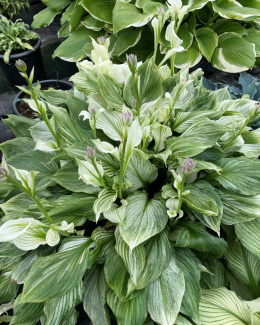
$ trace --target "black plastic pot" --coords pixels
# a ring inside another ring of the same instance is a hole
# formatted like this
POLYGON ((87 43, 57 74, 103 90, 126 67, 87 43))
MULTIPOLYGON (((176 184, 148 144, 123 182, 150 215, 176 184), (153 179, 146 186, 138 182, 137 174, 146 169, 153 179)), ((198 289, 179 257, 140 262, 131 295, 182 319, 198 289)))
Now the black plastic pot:
MULTIPOLYGON (((67 81, 51 79, 52 80, 49 80, 39 81, 42 87, 46 87, 55 85, 56 88, 62 90, 70 90, 73 86, 73 84, 67 81)), ((13 104, 13 113, 19 116, 24 116, 18 112, 17 103, 18 102, 24 97, 25 93, 22 91, 20 91, 16 96, 14 99, 13 104)))
POLYGON ((27 65, 28 71, 27 69, 28 76, 34 66, 35 71, 34 74, 34 82, 41 79, 44 74, 44 67, 41 52, 41 43, 42 45, 41 39, 37 39, 37 43, 34 47, 34 50, 28 50, 18 54, 10 54, 10 60, 9 64, 6 64, 3 59, 5 57, 2 55, 0 55, 0 66, 5 76, 9 82, 15 85, 25 85, 25 80, 21 76, 15 65, 16 60, 20 59, 24 61, 27 65))

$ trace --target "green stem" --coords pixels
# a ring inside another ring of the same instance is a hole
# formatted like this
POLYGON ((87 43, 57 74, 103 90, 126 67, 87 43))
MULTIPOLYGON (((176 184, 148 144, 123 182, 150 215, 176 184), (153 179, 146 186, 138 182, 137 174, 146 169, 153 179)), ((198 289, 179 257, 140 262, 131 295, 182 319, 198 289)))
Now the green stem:
POLYGON ((21 184, 17 181, 9 177, 8 176, 8 180, 12 183, 22 191, 26 193, 34 202, 42 213, 49 223, 52 224, 54 223, 52 219, 50 217, 47 212, 44 208, 36 194, 33 197, 32 195, 29 189, 28 189, 21 184))
POLYGON ((122 189, 124 174, 124 164, 125 152, 127 137, 127 130, 126 126, 125 126, 123 142, 123 146, 121 156, 120 167, 119 184, 119 194, 118 194, 120 199, 123 199, 122 193, 122 189))
POLYGON ((136 108, 138 117, 140 117, 140 108, 141 104, 140 101, 140 97, 138 83, 138 78, 139 80, 137 73, 135 77, 134 75, 134 81, 136 92, 137 97, 136 100, 137 104, 136 102, 136 108))
POLYGON ((96 132, 96 118, 94 115, 94 128, 93 129, 94 139, 97 139, 96 132))
POLYGON ((174 73, 174 68, 175 54, 173 54, 171 58, 171 74, 173 77, 174 73))
POLYGON ((186 175, 184 174, 180 185, 180 189, 178 191, 178 197, 179 201, 178 205, 176 209, 177 212, 181 209, 183 198, 184 182, 185 184, 186 175))

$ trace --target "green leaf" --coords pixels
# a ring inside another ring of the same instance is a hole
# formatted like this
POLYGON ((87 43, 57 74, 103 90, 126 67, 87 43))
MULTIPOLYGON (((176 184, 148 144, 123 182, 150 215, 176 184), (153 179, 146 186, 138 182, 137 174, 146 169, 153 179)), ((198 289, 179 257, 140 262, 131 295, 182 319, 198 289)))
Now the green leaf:
POLYGON ((118 325, 139 325, 143 324, 147 316, 147 299, 148 293, 146 289, 143 289, 138 295, 138 296, 132 299, 122 302, 118 298, 115 293, 111 290, 108 292, 107 299, 108 304, 112 310, 118 322, 118 325))
POLYGON ((49 7, 48 7, 42 10, 34 16, 34 18, 33 22, 31 26, 33 29, 38 28, 49 26, 53 21, 56 16, 61 12, 49 7))
POLYGON ((124 100, 122 94, 122 89, 119 83, 114 80, 114 79, 107 75, 106 76, 100 73, 99 75, 98 73, 98 83, 100 91, 106 101, 110 107, 117 110, 121 112, 124 104, 124 100))
POLYGON ((101 165, 100 164, 96 164, 97 168, 96 170, 92 163, 88 161, 84 161, 77 158, 76 159, 79 167, 78 172, 79 175, 82 180, 88 185, 99 186, 103 187, 104 185, 103 179, 104 171, 101 165))
POLYGON ((83 0, 78 3, 95 18, 98 20, 103 21, 107 23, 112 23, 112 12, 115 4, 115 0, 107 0, 109 1, 98 0, 94 2, 91 0, 83 0))
POLYGON ((181 312, 190 317, 196 324, 200 324, 199 317, 199 303, 201 296, 201 291, 199 281, 200 283, 200 271, 198 265, 198 261, 194 254, 189 249, 179 248, 175 248, 176 259, 176 263, 179 268, 183 272, 185 280, 185 291, 181 308, 181 312))
POLYGON ((30 131, 30 127, 34 126, 38 122, 34 119, 29 119, 25 117, 19 116, 12 114, 10 114, 7 119, 3 119, 3 122, 12 129, 16 137, 31 137, 30 131))
POLYGON ((86 29, 84 26, 81 26, 76 29, 72 31, 69 37, 63 42, 58 47, 55 51, 53 55, 53 57, 59 57, 64 60, 67 61, 72 62, 79 61, 87 57, 87 56, 83 49, 87 45, 91 47, 92 47, 92 42, 91 38, 96 39, 100 36, 99 33, 91 30, 86 29))
MULTIPOLYGON (((143 64, 137 69, 138 75, 140 75, 140 105, 153 101, 159 98, 163 93, 161 77, 160 76, 158 70, 154 65, 153 60, 149 60, 143 64)), ((133 74, 127 81, 124 90, 124 98, 128 105, 132 108, 133 101, 137 99, 136 87, 135 87, 133 74)), ((120 1, 116 2, 119 3, 120 1)))
POLYGON ((259 42, 260 35, 260 31, 254 28, 249 28, 247 29, 246 30, 246 35, 244 37, 247 41, 253 44, 255 44, 256 55, 259 56, 260 56, 260 40, 259 42))
POLYGON ((97 77, 97 73, 95 70, 89 69, 88 70, 82 71, 79 72, 73 75, 70 79, 74 84, 77 89, 78 90, 83 92, 88 95, 94 93, 98 93, 99 91, 98 81, 97 77))
POLYGON ((227 245, 224 239, 216 237, 208 233, 205 228, 201 223, 191 222, 193 221, 186 221, 188 222, 183 221, 178 223, 176 230, 176 242, 175 247, 186 247, 194 249, 203 252, 208 252, 212 255, 221 258, 227 249, 227 245))
POLYGON ((213 178, 216 180, 226 189, 240 194, 247 195, 253 195, 260 194, 260 162, 251 160, 245 157, 237 157, 236 159, 232 158, 222 158, 217 162, 218 166, 222 168, 221 175, 217 175, 213 178))
POLYGON ((5 303, 10 301, 14 299, 16 296, 19 286, 15 283, 11 281, 11 277, 12 273, 11 271, 3 273, 0 276, 0 288, 1 294, 0 299, 0 303, 5 303))
POLYGON ((105 22, 95 19, 93 16, 89 15, 85 17, 84 18, 81 22, 87 29, 90 29, 95 31, 99 31, 105 27, 105 22))
POLYGON ((155 142, 154 151, 157 153, 165 148, 165 147, 164 143, 166 139, 172 135, 172 133, 171 128, 168 127, 164 125, 161 125, 152 130, 152 137, 154 138, 155 142))
POLYGON ((222 286, 226 286, 227 285, 227 281, 226 270, 222 264, 218 259, 214 258, 207 258, 206 260, 204 259, 202 260, 203 266, 209 271, 207 272, 202 272, 201 275, 201 287, 205 289, 217 288, 222 286))
POLYGON ((250 251, 257 257, 260 259, 260 244, 259 239, 260 223, 260 219, 256 219, 248 222, 240 223, 236 225, 235 226, 235 231, 237 235, 237 236, 245 248, 246 248, 250 251))
POLYGON ((84 294, 83 303, 84 309, 87 314, 90 318, 93 324, 94 325, 110 325, 110 318, 108 310, 106 304, 106 298, 109 288, 106 282, 104 274, 104 269, 103 265, 95 264, 91 269, 87 271, 85 276, 84 283, 86 289, 84 294))
POLYGON ((244 39, 241 35, 231 32, 227 32, 219 36, 218 46, 215 50, 211 61, 214 67, 220 70, 228 72, 235 73, 248 70, 250 68, 254 67, 256 55, 254 45, 244 39))
POLYGON ((47 300, 44 305, 44 312, 46 316, 46 320, 45 325, 61 324, 72 315, 76 306, 82 301, 83 291, 83 286, 82 282, 79 282, 74 289, 69 291, 63 295, 47 300))
POLYGON ((210 62, 215 49, 218 45, 218 35, 211 29, 207 27, 205 27, 196 30, 196 39, 198 43, 199 48, 202 53, 206 58, 209 62, 210 62))
POLYGON ((12 319, 11 324, 18 324, 16 325, 22 324, 26 324, 31 323, 35 324, 43 314, 43 310, 44 304, 42 303, 30 303, 20 304, 21 299, 21 295, 19 295, 16 299, 15 301, 13 311, 14 309, 14 315, 12 319))
POLYGON ((24 283, 34 262, 35 262, 38 257, 36 252, 34 251, 27 253, 26 255, 21 261, 16 264, 12 271, 12 279, 13 279, 15 283, 22 284, 24 283))
POLYGON ((72 12, 71 11, 68 15, 70 23, 70 31, 74 30, 80 23, 81 21, 82 16, 84 16, 85 12, 84 8, 77 3, 76 4, 72 12))
POLYGON ((74 163, 73 162, 69 162, 60 168, 51 178, 53 180, 59 184, 63 187, 73 192, 83 192, 89 194, 93 194, 98 192, 97 188, 91 185, 88 185, 84 183, 81 179, 79 179, 78 169, 74 163))
POLYGON ((138 245, 146 240, 162 231, 165 227, 168 220, 168 218, 165 204, 161 201, 156 200, 152 199, 148 199, 147 194, 140 192, 136 192, 127 198, 128 204, 126 210, 126 216, 123 224, 119 226, 120 232, 124 240, 129 246, 131 250, 138 245))
POLYGON ((54 2, 51 0, 43 0, 42 2, 47 6, 53 9, 53 10, 62 11, 70 2, 70 0, 57 0, 54 2))
POLYGON ((141 188, 146 187, 148 183, 149 184, 153 182, 157 178, 158 174, 157 168, 148 160, 144 158, 142 154, 139 153, 139 151, 133 151, 133 154, 132 154, 127 167, 125 176, 125 180, 130 182, 133 185, 127 190, 133 192, 141 188))
POLYGON ((206 145, 201 141, 193 140, 192 142, 189 137, 172 137, 168 139, 167 139, 165 143, 166 147, 167 150, 171 150, 173 154, 177 156, 178 157, 183 157, 183 158, 196 156, 208 148, 212 146, 206 145))
POLYGON ((120 1, 117 1, 114 8, 113 13, 113 18, 114 32, 117 33, 121 30, 127 28, 131 26, 136 27, 140 27, 146 25, 152 19, 154 14, 156 11, 153 13, 148 14, 144 14, 143 15, 142 10, 139 9, 133 4, 120 1))
POLYGON ((260 324, 260 320, 255 316, 251 313, 246 303, 238 298, 236 294, 233 292, 221 287, 208 290, 203 290, 203 294, 200 303, 200 319, 202 325, 208 325, 210 321, 213 325, 224 325, 228 324, 241 325, 260 324))
POLYGON ((20 137, 12 140, 6 141, 2 143, 1 143, 0 147, 3 154, 6 160, 15 156, 20 153, 24 153, 33 150, 35 145, 34 141, 31 138, 27 137, 20 137))
POLYGON ((90 252, 93 247, 93 243, 91 239, 86 237, 69 237, 71 238, 64 242, 58 253, 46 257, 38 258, 32 268, 25 283, 21 300, 22 303, 29 302, 40 302, 63 295, 73 289, 79 283, 87 268, 90 268, 93 263, 93 254, 90 252))
POLYGON ((96 215, 96 222, 98 221, 101 213, 108 211, 111 207, 112 203, 117 199, 117 191, 114 190, 109 188, 104 188, 106 189, 101 190, 98 195, 98 199, 95 202, 93 206, 93 209, 96 215))
POLYGON ((115 40, 111 47, 111 44, 109 50, 110 52, 112 57, 118 57, 123 54, 130 48, 136 45, 139 41, 141 37, 142 30, 134 29, 124 29, 126 30, 122 30, 116 34, 114 34, 115 40))
POLYGON ((260 276, 260 260, 256 257, 249 251, 240 244, 234 241, 228 243, 228 249, 226 255, 225 253, 225 258, 228 264, 228 268, 234 276, 245 284, 250 287, 254 297, 256 298, 260 296, 260 290, 259 286, 260 276))
POLYGON ((227 32, 233 32, 242 35, 246 35, 248 29, 245 29, 240 23, 232 21, 225 19, 218 19, 211 27, 214 31, 216 33, 219 35, 224 33, 227 32))
POLYGON ((174 324, 180 309, 185 288, 185 282, 183 274, 180 270, 176 264, 175 259, 173 255, 168 266, 162 273, 160 277, 149 285, 149 294, 147 307, 150 315, 153 320, 158 323, 163 325, 174 324))
POLYGON ((202 58, 202 55, 199 49, 198 44, 196 40, 194 40, 192 45, 188 48, 188 50, 181 52, 177 52, 175 56, 175 66, 180 69, 187 67, 192 67, 199 63, 202 58))
POLYGON ((218 192, 219 195, 223 204, 223 212, 222 223, 224 224, 231 225, 255 219, 256 217, 260 217, 260 195, 250 196, 249 197, 222 190, 218 192))
POLYGON ((116 111, 112 112, 107 111, 103 111, 98 117, 96 126, 98 129, 102 129, 105 134, 111 139, 117 141, 121 141, 123 138, 123 127, 124 127, 123 123, 122 114, 116 111))

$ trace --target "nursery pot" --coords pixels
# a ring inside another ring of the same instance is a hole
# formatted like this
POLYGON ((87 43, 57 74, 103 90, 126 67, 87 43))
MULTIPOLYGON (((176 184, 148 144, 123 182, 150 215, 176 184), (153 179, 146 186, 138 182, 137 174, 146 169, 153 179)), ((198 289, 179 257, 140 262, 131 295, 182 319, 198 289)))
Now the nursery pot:
MULTIPOLYGON (((45 87, 47 88, 53 86, 59 90, 70 90, 73 86, 71 82, 60 80, 51 79, 49 80, 39 81, 40 85, 41 83, 41 88, 45 87)), ((24 116, 18 110, 18 104, 20 100, 24 98, 25 93, 22 91, 20 91, 16 96, 14 99, 13 104, 13 113, 19 116, 24 116)))
POLYGON ((19 59, 25 62, 27 66, 27 74, 29 75, 33 67, 35 68, 34 75, 34 82, 41 79, 44 74, 44 67, 41 52, 41 43, 42 45, 41 39, 37 39, 36 45, 34 46, 34 50, 27 50, 23 52, 16 54, 11 54, 9 64, 4 63, 4 55, 0 55, 0 66, 5 76, 9 82, 15 85, 25 85, 25 80, 20 74, 18 70, 15 65, 16 61, 19 59))

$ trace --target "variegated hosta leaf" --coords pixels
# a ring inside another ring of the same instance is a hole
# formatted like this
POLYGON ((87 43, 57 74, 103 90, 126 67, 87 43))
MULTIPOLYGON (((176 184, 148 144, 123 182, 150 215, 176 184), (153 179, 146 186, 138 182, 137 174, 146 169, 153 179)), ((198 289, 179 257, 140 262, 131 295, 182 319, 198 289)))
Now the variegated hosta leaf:
POLYGON ((119 207, 118 205, 114 204, 111 205, 111 209, 107 211, 104 212, 104 217, 113 223, 119 223, 123 224, 124 222, 125 217, 126 213, 126 208, 127 202, 126 200, 122 200, 121 203, 123 204, 119 207))
POLYGON ((147 316, 147 299, 148 294, 147 289, 143 289, 136 297, 129 300, 123 302, 119 300, 115 293, 111 289, 108 293, 107 298, 107 302, 117 319, 119 325, 127 325, 129 324, 134 325, 138 325, 143 324, 147 316))
POLYGON ((45 257, 38 258, 34 264, 25 282, 22 296, 21 303, 30 302, 39 302, 63 295, 75 288, 82 278, 87 268, 90 268, 94 261, 94 256, 91 252, 91 248, 93 248, 93 241, 87 237, 71 237, 65 241, 61 247, 58 253, 45 257))
POLYGON ((91 235, 91 239, 95 242, 95 256, 97 256, 97 258, 96 262, 99 264, 103 264, 109 250, 111 246, 113 246, 115 242, 114 229, 112 225, 112 229, 99 227, 94 230, 91 235))
POLYGON ((125 241, 129 246, 131 250, 138 245, 153 236, 157 234, 163 230, 167 222, 168 218, 165 204, 161 201, 156 200, 148 198, 147 194, 140 192, 136 192, 127 198, 128 204, 126 208, 126 216, 124 222, 124 224, 119 226, 120 232, 122 236, 125 241))
POLYGON ((5 303, 12 300, 16 297, 19 287, 17 284, 12 281, 11 280, 12 272, 10 271, 6 272, 1 272, 0 279, 0 288, 1 292, 0 299, 0 304, 5 303))
POLYGON ((249 251, 236 241, 231 242, 231 240, 228 244, 228 249, 225 255, 225 259, 227 260, 229 269, 233 275, 245 284, 250 287, 254 297, 257 298, 260 294, 259 282, 260 280, 260 260, 256 257, 249 251))
POLYGON ((152 319, 158 323, 164 325, 175 324, 175 321, 180 309, 185 288, 185 282, 183 274, 176 264, 174 254, 168 266, 162 273, 160 277, 149 285, 148 311, 152 319))
POLYGON ((226 286, 227 282, 227 279, 226 270, 222 264, 218 259, 214 258, 206 258, 208 259, 204 259, 201 261, 204 267, 206 268, 207 272, 206 271, 201 273, 201 277, 200 284, 201 282, 201 287, 205 289, 218 288, 216 287, 226 286))
POLYGON ((93 325, 110 325, 110 318, 108 310, 106 304, 106 299, 109 288, 106 281, 104 274, 104 269, 103 265, 95 264, 91 269, 87 271, 84 280, 84 285, 86 289, 84 294, 83 303, 84 309, 92 321, 93 325))
POLYGON ((235 293, 226 289, 226 288, 221 287, 216 289, 204 290, 202 296, 200 303, 200 316, 201 324, 204 325, 212 324, 217 325, 224 325, 228 324, 237 325, 252 325, 250 324, 258 325, 260 324, 260 320, 251 312, 247 305, 244 301, 239 299, 235 293))
POLYGON ((215 180, 219 181, 222 186, 226 189, 240 194, 247 195, 253 195, 260 194, 260 163, 257 161, 251 160, 245 157, 237 157, 236 159, 230 158, 223 158, 218 161, 217 165, 222 168, 221 175, 216 175, 215 180))
POLYGON ((29 273, 31 267, 38 257, 36 252, 34 251, 27 253, 26 255, 21 261, 17 263, 12 272, 12 278, 15 282, 19 284, 23 284, 25 281, 29 273))
POLYGON ((103 187, 104 186, 103 179, 100 177, 103 177, 104 173, 104 171, 101 165, 97 163, 96 165, 98 170, 99 171, 97 171, 92 163, 88 161, 84 161, 76 158, 79 168, 78 171, 80 178, 87 184, 89 184, 95 186, 99 186, 103 187))
POLYGON ((184 42, 176 35, 175 30, 175 21, 173 21, 167 26, 165 35, 165 39, 169 41, 171 45, 171 49, 172 49, 176 52, 181 52, 185 49, 180 45, 184 42))
POLYGON ((209 62, 210 62, 215 49, 218 45, 218 35, 211 29, 207 27, 206 27, 196 30, 196 39, 198 43, 199 48, 202 53, 206 58, 209 62))
POLYGON ((16 167, 11 166, 12 169, 14 170, 16 178, 20 181, 25 188, 30 191, 33 196, 35 193, 35 178, 38 173, 37 171, 30 171, 14 168, 16 167))
POLYGON ((117 141, 121 141, 123 138, 123 130, 124 126, 123 124, 122 113, 117 112, 115 111, 113 112, 103 111, 98 118, 97 121, 96 127, 101 130, 111 139, 117 141))
POLYGON ((148 160, 143 157, 138 151, 133 151, 133 154, 132 154, 127 167, 125 176, 125 180, 130 182, 132 184, 130 188, 128 190, 132 192, 136 191, 137 190, 146 186, 146 185, 151 183, 157 178, 158 174, 157 168, 148 160))
POLYGON ((154 150, 156 154, 157 153, 165 148, 165 147, 164 143, 166 139, 172 135, 172 132, 170 128, 164 125, 161 125, 156 128, 152 130, 152 137, 154 138, 155 142, 154 150))
POLYGON ((101 213, 108 211, 111 207, 112 203, 117 199, 117 191, 113 190, 114 189, 105 188, 99 193, 98 198, 95 202, 93 208, 94 211, 96 215, 96 221, 98 221, 101 213))

